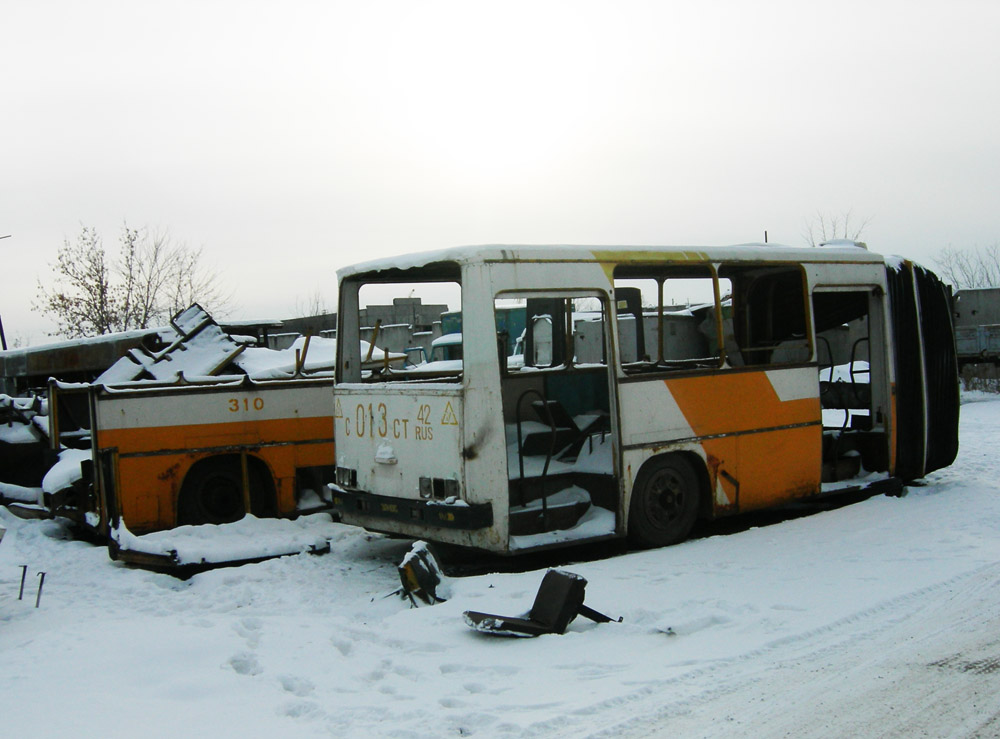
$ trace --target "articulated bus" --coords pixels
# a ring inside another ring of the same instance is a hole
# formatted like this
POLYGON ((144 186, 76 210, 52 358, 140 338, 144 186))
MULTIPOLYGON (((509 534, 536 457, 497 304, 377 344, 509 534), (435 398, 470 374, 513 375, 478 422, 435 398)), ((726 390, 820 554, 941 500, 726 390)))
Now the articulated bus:
POLYGON ((951 463, 957 453, 958 381, 948 290, 934 274, 908 261, 884 258, 851 241, 811 249, 756 245, 699 248, 520 246, 459 248, 354 266, 340 271, 339 337, 334 402, 336 477, 332 498, 342 520, 365 528, 506 554, 625 536, 641 547, 661 546, 684 540, 698 519, 712 519, 851 489, 900 494, 903 484, 951 463), (358 350, 369 327, 358 324, 364 305, 419 292, 460 313, 461 362, 371 367, 358 350), (519 336, 507 336, 498 317, 518 313, 519 336))

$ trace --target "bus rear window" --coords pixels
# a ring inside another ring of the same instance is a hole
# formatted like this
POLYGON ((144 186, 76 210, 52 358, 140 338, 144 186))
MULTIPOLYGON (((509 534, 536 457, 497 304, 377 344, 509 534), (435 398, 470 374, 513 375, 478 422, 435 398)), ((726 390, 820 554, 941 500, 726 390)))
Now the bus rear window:
POLYGON ((342 287, 341 312, 341 332, 338 343, 343 342, 340 365, 343 381, 383 382, 388 381, 458 381, 463 373, 461 290, 459 283, 454 281, 382 282, 361 282, 355 285, 347 280, 342 287))

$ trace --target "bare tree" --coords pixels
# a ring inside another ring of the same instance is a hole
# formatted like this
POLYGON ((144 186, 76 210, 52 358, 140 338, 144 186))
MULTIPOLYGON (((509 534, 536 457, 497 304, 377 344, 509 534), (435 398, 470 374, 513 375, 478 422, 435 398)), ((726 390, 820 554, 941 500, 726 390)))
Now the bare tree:
POLYGON ((841 214, 829 214, 818 211, 813 218, 805 223, 802 236, 809 245, 814 247, 826 242, 839 239, 858 240, 870 222, 870 217, 858 220, 852 215, 854 210, 850 209, 841 214))
POLYGON ((56 287, 50 291, 45 289, 39 281, 39 303, 36 307, 56 320, 57 329, 53 334, 74 337, 107 333, 113 330, 117 322, 112 305, 112 274, 101 239, 95 229, 83 226, 75 242, 65 240, 54 265, 50 265, 56 274, 56 287))
POLYGON ((968 288, 1000 287, 1000 242, 986 247, 974 247, 970 249, 958 249, 950 245, 942 250, 933 258, 942 278, 957 289, 968 288))
POLYGON ((222 288, 218 273, 204 268, 201 261, 203 252, 201 248, 193 249, 183 244, 174 246, 166 235, 155 236, 153 243, 159 246, 161 256, 159 264, 162 268, 162 276, 155 268, 155 263, 150 262, 148 272, 151 276, 163 277, 163 308, 168 316, 196 302, 211 312, 223 312, 229 307, 231 296, 222 288))
POLYGON ((58 328, 51 334, 74 338, 144 328, 164 323, 171 315, 197 301, 210 310, 224 310, 229 299, 220 287, 217 273, 201 267, 201 249, 194 250, 182 243, 174 243, 167 232, 150 234, 146 229, 133 229, 124 224, 119 238, 120 250, 118 260, 111 262, 96 228, 83 226, 75 242, 65 240, 52 267, 54 278, 49 288, 39 280, 36 308, 53 318, 58 328))
POLYGON ((320 290, 316 289, 311 295, 304 299, 297 296, 295 303, 295 315, 298 317, 311 317, 328 314, 331 312, 328 307, 325 298, 320 290))

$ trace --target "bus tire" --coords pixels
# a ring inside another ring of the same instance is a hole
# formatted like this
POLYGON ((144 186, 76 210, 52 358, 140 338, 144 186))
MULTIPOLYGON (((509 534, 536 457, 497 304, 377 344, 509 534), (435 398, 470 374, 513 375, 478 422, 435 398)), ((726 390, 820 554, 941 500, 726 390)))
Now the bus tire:
POLYGON ((680 542, 687 538, 697 519, 700 506, 700 487, 696 473, 689 462, 679 455, 668 455, 648 461, 640 470, 633 487, 628 518, 628 534, 631 541, 641 547, 660 547, 680 542))
POLYGON ((177 511, 177 525, 190 525, 230 523, 241 519, 245 513, 243 501, 241 468, 238 459, 227 458, 207 460, 196 465, 186 476, 178 498, 177 511))

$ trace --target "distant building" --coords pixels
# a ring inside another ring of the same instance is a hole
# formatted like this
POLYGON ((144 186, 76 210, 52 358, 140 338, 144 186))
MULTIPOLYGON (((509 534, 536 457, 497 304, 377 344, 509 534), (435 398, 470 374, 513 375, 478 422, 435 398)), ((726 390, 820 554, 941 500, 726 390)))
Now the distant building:
POLYGON ((423 304, 421 298, 394 298, 392 305, 371 305, 359 311, 359 319, 361 327, 373 327, 378 320, 383 325, 395 325, 404 324, 411 327, 413 333, 431 332, 435 323, 440 324, 443 313, 448 312, 449 308, 446 304, 423 304))
MULTIPOLYGON (((280 322, 281 326, 279 336, 322 336, 335 339, 337 326, 337 312, 309 316, 284 319, 280 322)), ((271 348, 283 348, 278 345, 271 348)))

